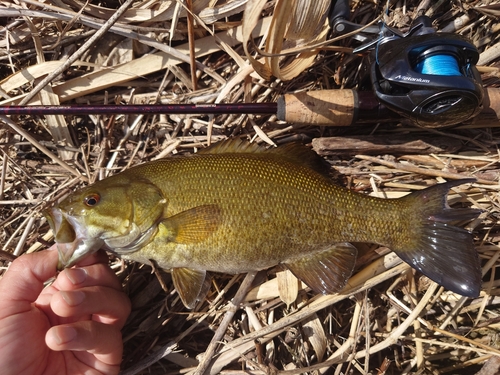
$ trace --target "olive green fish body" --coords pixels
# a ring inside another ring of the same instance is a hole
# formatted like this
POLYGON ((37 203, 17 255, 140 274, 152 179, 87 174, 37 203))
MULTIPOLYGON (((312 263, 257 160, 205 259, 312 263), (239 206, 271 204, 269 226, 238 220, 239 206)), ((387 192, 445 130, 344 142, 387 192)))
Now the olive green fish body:
POLYGON ((335 185, 327 178, 311 170, 282 159, 266 158, 266 154, 246 154, 234 155, 214 154, 158 161, 128 171, 135 176, 155 176, 148 179, 160 189, 168 201, 166 217, 170 218, 196 207, 208 206, 206 215, 213 215, 215 220, 220 221, 213 232, 203 233, 203 222, 193 235, 204 237, 198 241, 194 239, 178 239, 161 223, 160 230, 153 240, 138 253, 130 253, 127 258, 135 260, 155 259, 159 266, 166 268, 185 267, 190 266, 215 271, 222 270, 229 273, 237 273, 266 268, 313 251, 320 251, 337 242, 373 242, 388 245, 392 244, 394 229, 402 232, 404 221, 399 219, 401 212, 397 207, 399 202, 374 198, 354 193, 335 185))
POLYGON ((401 199, 387 200, 356 193, 335 185, 322 170, 317 156, 298 146, 290 146, 264 151, 260 148, 235 142, 225 142, 204 153, 161 160, 143 164, 101 181, 72 195, 50 211, 48 216, 59 246, 61 263, 67 266, 73 264, 81 257, 104 246, 126 258, 144 263, 153 262, 172 273, 175 286, 187 306, 192 307, 200 296, 207 271, 238 273, 264 269, 282 263, 317 292, 328 293, 340 291, 352 273, 357 251, 349 242, 369 242, 388 246, 409 264, 443 285, 464 295, 477 295, 480 285, 480 275, 478 259, 469 232, 450 224, 460 218, 469 219, 478 215, 478 211, 470 209, 452 210, 446 207, 446 194, 450 187, 469 181, 448 182, 414 193, 401 199))

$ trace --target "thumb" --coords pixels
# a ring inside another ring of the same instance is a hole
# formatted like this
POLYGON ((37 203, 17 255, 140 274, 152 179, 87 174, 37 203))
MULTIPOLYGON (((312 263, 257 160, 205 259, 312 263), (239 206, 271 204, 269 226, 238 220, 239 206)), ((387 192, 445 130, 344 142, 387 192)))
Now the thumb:
POLYGON ((8 270, 0 280, 0 297, 0 318, 31 310, 31 305, 38 297, 44 287, 44 282, 56 275, 56 270, 58 258, 57 251, 52 249, 44 251, 23 255, 13 261, 8 270))

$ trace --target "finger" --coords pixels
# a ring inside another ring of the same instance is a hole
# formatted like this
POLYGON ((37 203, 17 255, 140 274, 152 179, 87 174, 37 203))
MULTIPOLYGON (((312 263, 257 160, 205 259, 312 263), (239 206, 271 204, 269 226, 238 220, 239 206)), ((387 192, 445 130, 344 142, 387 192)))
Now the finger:
POLYGON ((109 258, 105 251, 104 250, 100 250, 96 252, 87 256, 83 259, 77 263, 78 266, 83 267, 94 264, 100 263, 104 264, 108 264, 109 258))
MULTIPOLYGON (((120 331, 117 327, 93 321, 82 321, 69 324, 60 325, 52 327, 48 330, 45 337, 45 341, 48 347, 55 351, 87 351, 95 355, 105 364, 111 366, 119 366, 121 362, 123 349, 122 336, 120 331)), ((90 365, 96 365, 88 363, 90 365)))
POLYGON ((55 293, 51 301, 50 305, 54 313, 61 317, 67 318, 71 317, 77 320, 92 315, 96 315, 98 320, 102 322, 115 325, 120 328, 124 325, 127 318, 131 310, 131 303, 126 294, 120 291, 110 288, 98 286, 87 287, 72 291, 60 291, 55 293))
POLYGON ((83 267, 77 267, 66 269, 59 274, 53 286, 60 290, 75 290, 83 287, 96 286, 103 286, 112 288, 118 290, 122 289, 121 284, 116 275, 109 267, 107 264, 99 263, 83 267))
POLYGON ((2 297, 0 301, 0 318, 22 312, 31 310, 31 305, 37 298, 44 286, 43 283, 56 274, 56 269, 58 257, 57 251, 53 247, 48 251, 43 251, 31 254, 25 254, 14 260, 0 282, 0 294, 2 297))

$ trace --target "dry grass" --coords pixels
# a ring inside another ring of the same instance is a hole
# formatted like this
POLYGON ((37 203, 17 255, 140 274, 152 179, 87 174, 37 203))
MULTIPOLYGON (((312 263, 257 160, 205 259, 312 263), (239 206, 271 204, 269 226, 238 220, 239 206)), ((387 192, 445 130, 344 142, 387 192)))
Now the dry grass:
MULTIPOLYGON (((500 353, 498 333, 500 315, 496 271, 500 254, 498 222, 499 133, 497 121, 481 127, 470 124, 438 131, 418 129, 403 123, 365 124, 346 128, 303 126, 280 123, 274 116, 129 116, 43 117, 17 116, 0 123, 0 249, 14 256, 42 249, 53 241, 47 222, 40 215, 41 208, 76 188, 142 162, 179 153, 186 153, 232 135, 262 141, 267 137, 279 145, 297 139, 309 144, 315 138, 374 136, 381 142, 395 136, 425 139, 441 137, 449 148, 437 149, 398 150, 391 154, 371 153, 367 150, 335 150, 328 157, 340 183, 358 191, 392 197, 439 182, 450 176, 476 176, 479 181, 450 195, 450 205, 469 205, 485 210, 479 219, 471 224, 484 272, 483 291, 478 299, 462 298, 415 274, 406 264, 400 264, 388 250, 360 244, 367 254, 359 259, 358 272, 351 280, 347 291, 341 295, 319 296, 300 289, 298 300, 287 305, 279 298, 274 270, 246 276, 254 289, 247 295, 242 276, 215 274, 210 294, 192 313, 184 309, 174 290, 168 274, 161 275, 168 292, 164 292, 150 266, 128 264, 114 258, 111 264, 133 302, 133 312, 123 332, 125 340, 124 374, 175 374, 196 373, 197 366, 210 366, 210 373, 237 374, 360 373, 383 374, 473 374, 488 360, 491 369, 500 353)), ((332 88, 367 89, 368 61, 345 52, 357 44, 350 39, 338 41, 318 54, 313 65, 289 82, 261 79, 240 68, 247 61, 240 43, 232 37, 241 26, 241 8, 215 13, 207 1, 193 0, 195 23, 193 32, 197 61, 196 78, 190 75, 187 13, 175 2, 139 1, 66 70, 57 75, 37 99, 43 104, 74 103, 201 103, 251 101, 269 102, 286 92, 332 88)), ((47 72, 55 71, 64 59, 73 54, 120 7, 117 1, 105 1, 79 15, 80 3, 75 0, 53 2, 64 9, 28 0, 16 3, 0 2, 1 35, 0 40, 0 93, 3 105, 23 101, 47 72)), ((420 6, 436 19, 436 27, 469 36, 483 53, 481 70, 485 86, 498 87, 498 24, 495 7, 476 9, 489 1, 422 2, 408 1, 392 2, 386 19, 390 26, 406 29, 420 6)), ((370 0, 352 1, 353 21, 365 24, 382 15, 383 9, 370 0)), ((273 13, 272 1, 261 14, 264 20, 273 13)), ((485 368, 485 374, 496 373, 485 368)))

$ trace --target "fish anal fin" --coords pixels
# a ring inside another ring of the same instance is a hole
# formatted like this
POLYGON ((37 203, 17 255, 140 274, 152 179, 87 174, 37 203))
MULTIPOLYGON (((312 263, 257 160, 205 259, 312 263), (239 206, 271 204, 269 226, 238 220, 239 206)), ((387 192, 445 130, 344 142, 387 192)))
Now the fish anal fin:
POLYGON ((330 294, 338 292, 344 288, 354 268, 357 254, 356 248, 351 243, 336 243, 327 248, 326 250, 311 254, 299 259, 284 263, 286 266, 295 276, 301 280, 317 293, 330 294))
POLYGON ((222 219, 222 212, 218 205, 201 205, 181 212, 166 219, 161 222, 161 225, 165 226, 169 234, 168 239, 170 241, 181 244, 189 244, 198 243, 206 239, 218 229, 222 219))
POLYGON ((205 283, 206 277, 206 270, 198 270, 186 268, 175 268, 171 270, 173 283, 184 305, 189 309, 194 308, 196 302, 204 298, 208 290, 205 283))

